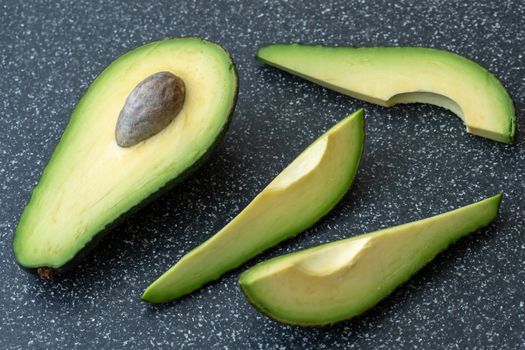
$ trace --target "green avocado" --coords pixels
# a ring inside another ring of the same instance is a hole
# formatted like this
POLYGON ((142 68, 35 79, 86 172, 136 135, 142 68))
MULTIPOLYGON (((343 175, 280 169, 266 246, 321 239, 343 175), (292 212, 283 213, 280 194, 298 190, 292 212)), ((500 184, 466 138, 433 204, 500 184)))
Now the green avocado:
POLYGON ((513 103, 502 84, 488 71, 476 63, 466 58, 447 51, 420 47, 377 47, 369 48, 331 47, 296 44, 272 44, 259 49, 255 57, 261 61, 341 93, 372 103, 388 107, 400 103, 429 103, 448 109, 461 118, 466 125, 467 132, 504 143, 512 143, 514 138, 516 123, 513 103))
POLYGON ((363 149, 364 137, 364 111, 360 110, 340 122, 315 141, 276 177, 249 205, 221 230, 205 242, 190 252, 148 287, 141 299, 150 302, 164 302, 180 297, 197 289, 280 242, 297 234, 311 226, 332 209, 348 190, 357 171, 363 149))
POLYGON ((449 245, 464 236, 490 223, 497 216, 501 195, 492 197, 458 209, 422 220, 334 242, 272 259, 261 263, 244 272, 239 281, 242 289, 249 301, 265 314, 278 321, 294 325, 315 326, 330 324, 357 316, 373 306, 388 295, 397 287, 408 279, 449 245))
POLYGON ((132 50, 112 62, 93 82, 72 112, 71 118, 22 215, 14 236, 14 251, 17 262, 23 267, 37 271, 43 278, 49 278, 55 272, 62 272, 73 266, 124 214, 142 204, 153 195, 180 181, 201 163, 224 134, 235 106, 238 84, 236 70, 228 53, 217 44, 197 38, 188 37, 157 41, 132 50))

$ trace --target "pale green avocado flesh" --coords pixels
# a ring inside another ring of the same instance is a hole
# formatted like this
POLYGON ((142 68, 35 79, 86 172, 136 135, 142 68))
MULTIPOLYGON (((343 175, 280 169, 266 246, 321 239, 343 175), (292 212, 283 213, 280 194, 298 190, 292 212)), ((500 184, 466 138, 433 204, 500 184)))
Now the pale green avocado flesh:
POLYGON ((330 324, 357 316, 376 304, 409 278, 449 245, 464 236, 490 223, 497 217, 501 195, 492 197, 458 209, 425 219, 327 244, 272 259, 261 263, 249 269, 242 274, 239 281, 242 289, 249 301, 265 314, 274 319, 289 324, 311 326, 330 324))
POLYGON ((184 256, 171 268, 146 289, 141 299, 150 302, 165 302, 182 296, 195 290, 285 239, 292 237, 309 227, 330 211, 348 190, 357 171, 363 148, 364 136, 364 124, 363 111, 360 110, 338 123, 307 148, 286 168, 236 217, 221 230, 205 242, 184 256))
POLYGON ((93 82, 72 113, 70 121, 22 215, 14 237, 14 253, 19 264, 29 269, 42 268, 62 271, 69 266, 106 232, 106 227, 159 190, 177 181, 200 162, 225 131, 234 106, 237 92, 237 75, 229 54, 218 45, 198 38, 181 38, 158 41, 135 49, 113 61, 93 82), (184 81, 186 92, 183 104, 172 121, 159 132, 132 147, 119 147, 115 137, 117 120, 127 98, 135 87, 146 78, 158 72, 172 73, 184 81))
POLYGON ((344 94, 369 102, 388 107, 400 103, 429 103, 449 109, 462 119, 469 133, 506 143, 513 143, 516 122, 514 107, 511 99, 503 86, 497 78, 480 65, 466 58, 447 51, 420 47, 379 47, 369 48, 331 47, 296 44, 272 44, 258 49, 256 57, 263 62, 344 94))

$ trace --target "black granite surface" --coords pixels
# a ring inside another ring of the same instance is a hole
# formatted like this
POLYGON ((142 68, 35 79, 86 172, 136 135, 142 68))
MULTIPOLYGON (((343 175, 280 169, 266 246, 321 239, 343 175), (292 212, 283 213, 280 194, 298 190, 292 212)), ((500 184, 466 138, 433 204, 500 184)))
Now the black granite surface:
POLYGON ((9 1, 0 2, 0 236, 0 349, 145 349, 154 348, 299 349, 373 348, 378 349, 525 349, 525 140, 519 132, 516 145, 508 146, 466 134, 460 119, 443 109, 425 105, 401 106, 387 109, 348 98, 257 63, 253 58, 256 48, 263 43, 295 41, 362 46, 383 45, 417 45, 449 49, 478 61, 501 79, 516 103, 519 129, 524 130, 525 70, 525 4, 523 0, 479 1, 362 1, 177 1, 9 1), (22 210, 79 97, 103 67, 128 50, 157 38, 195 34, 218 42, 231 51, 240 75, 240 91, 237 109, 227 137, 210 161, 192 178, 141 211, 116 230, 75 270, 50 284, 24 272, 15 264, 11 248, 14 229, 22 210), (500 216, 494 224, 454 245, 377 307, 358 319, 320 329, 302 329, 281 325, 260 315, 243 297, 237 285, 238 274, 255 260, 194 294, 174 303, 154 307, 138 300, 145 287, 183 255, 232 219, 296 154, 335 122, 362 106, 366 109, 367 140, 361 168, 350 192, 330 214, 310 230, 260 256, 257 261, 303 248, 446 211, 501 191, 505 194, 500 216))

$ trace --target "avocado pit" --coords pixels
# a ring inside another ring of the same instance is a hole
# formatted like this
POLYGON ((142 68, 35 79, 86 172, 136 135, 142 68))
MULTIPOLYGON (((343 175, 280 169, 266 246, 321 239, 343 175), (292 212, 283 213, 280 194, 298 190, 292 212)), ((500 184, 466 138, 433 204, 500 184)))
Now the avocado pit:
POLYGON ((181 110, 184 104, 185 98, 185 85, 182 79, 170 72, 162 71, 153 74, 144 79, 135 87, 126 100, 124 105, 121 111, 116 125, 115 136, 118 145, 122 147, 131 147, 155 135, 168 126, 181 110))

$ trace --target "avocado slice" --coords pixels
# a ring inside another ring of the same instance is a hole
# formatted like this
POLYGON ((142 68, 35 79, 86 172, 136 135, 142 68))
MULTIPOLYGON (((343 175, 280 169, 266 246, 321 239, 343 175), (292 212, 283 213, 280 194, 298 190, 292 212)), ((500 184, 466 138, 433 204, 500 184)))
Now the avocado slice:
POLYGON ((429 103, 448 109, 461 118, 466 125, 467 132, 504 143, 513 143, 516 122, 513 103, 503 85, 488 71, 476 63, 466 58, 447 51, 420 47, 383 47, 363 48, 318 46, 298 44, 273 44, 259 48, 255 57, 261 61, 326 87, 361 100, 387 107, 400 103, 429 103))
POLYGON ((38 272, 43 278, 49 278, 55 272, 62 272, 73 266, 125 212, 142 204, 152 195, 180 181, 200 164, 225 132, 236 101, 238 81, 234 65, 228 53, 215 43, 197 38, 188 37, 157 41, 137 48, 116 59, 93 82, 72 112, 71 118, 22 215, 14 236, 14 251, 17 262, 22 266, 38 272))
POLYGON ((180 297, 197 289, 280 242, 297 234, 311 226, 332 209, 348 190, 357 171, 363 149, 364 137, 364 111, 360 110, 337 124, 315 141, 276 177, 249 205, 221 230, 205 242, 191 251, 147 288, 141 299, 150 302, 164 302, 180 297))
POLYGON ((249 301, 265 314, 278 321, 294 325, 313 326, 330 324, 357 316, 372 307, 388 295, 397 287, 408 279, 449 245, 464 236, 490 223, 497 215, 501 198, 501 194, 455 210, 421 220, 334 242, 275 258, 261 263, 249 269, 242 274, 239 281, 242 289, 249 301))

